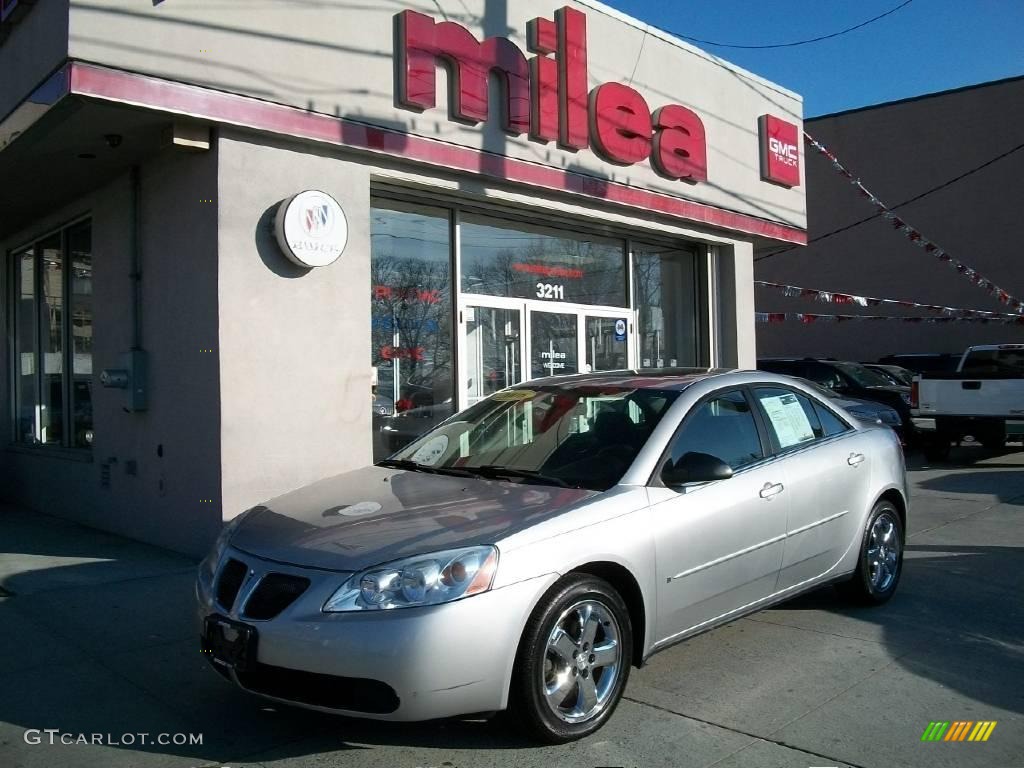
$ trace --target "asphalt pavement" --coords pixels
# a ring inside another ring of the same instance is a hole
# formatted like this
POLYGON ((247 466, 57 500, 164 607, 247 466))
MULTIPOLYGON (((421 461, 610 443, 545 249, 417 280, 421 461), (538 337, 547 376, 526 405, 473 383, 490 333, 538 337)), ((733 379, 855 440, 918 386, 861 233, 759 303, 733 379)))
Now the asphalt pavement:
POLYGON ((828 587, 689 640, 654 657, 644 669, 633 671, 624 700, 607 726, 586 740, 554 748, 525 743, 507 723, 468 720, 399 725, 352 720, 269 704, 231 688, 201 658, 192 618, 194 562, 168 552, 36 513, 0 506, 0 766, 42 768, 226 766, 385 768, 474 768, 486 766, 734 768, 833 766, 959 768, 1024 768, 1024 452, 994 454, 968 447, 954 452, 951 463, 930 467, 911 462, 912 496, 903 579, 895 599, 881 608, 850 608, 828 587), (987 742, 921 742, 931 721, 996 721, 987 742))

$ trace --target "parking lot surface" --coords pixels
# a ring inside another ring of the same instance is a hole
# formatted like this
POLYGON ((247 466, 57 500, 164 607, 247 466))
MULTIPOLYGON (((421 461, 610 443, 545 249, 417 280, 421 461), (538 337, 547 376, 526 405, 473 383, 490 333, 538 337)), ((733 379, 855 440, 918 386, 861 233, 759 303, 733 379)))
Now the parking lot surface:
POLYGON ((634 670, 623 702, 607 726, 581 742, 555 747, 532 747, 500 720, 389 724, 352 720, 273 705, 237 691, 210 670, 199 652, 192 618, 194 562, 170 553, 39 514, 0 507, 0 767, 230 766, 383 768, 507 766, 768 767, 851 766, 1024 767, 1024 453, 991 454, 965 448, 954 452, 951 463, 933 467, 911 461, 912 495, 903 581, 893 601, 880 608, 850 608, 829 587, 689 640, 654 657, 643 670, 634 670), (990 737, 984 742, 921 742, 931 721, 996 721, 990 737), (201 734, 202 744, 157 744, 178 734, 201 734), (102 733, 103 743, 61 744, 66 741, 102 733))

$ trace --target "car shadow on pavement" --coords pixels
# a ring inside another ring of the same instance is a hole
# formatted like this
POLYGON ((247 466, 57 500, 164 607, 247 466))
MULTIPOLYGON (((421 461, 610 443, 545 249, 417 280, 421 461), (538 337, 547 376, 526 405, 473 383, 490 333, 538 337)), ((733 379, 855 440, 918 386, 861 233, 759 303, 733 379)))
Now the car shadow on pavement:
POLYGON ((33 763, 138 765, 141 753, 150 754, 153 764, 186 766, 259 761, 265 754, 277 759, 314 755, 326 750, 364 749, 377 744, 470 749, 508 749, 528 746, 512 729, 479 718, 416 724, 383 723, 337 716, 283 705, 242 692, 213 672, 199 648, 194 592, 195 561, 42 515, 35 524, 55 531, 24 535, 26 527, 7 536, 8 509, 0 509, 0 730, 0 766, 33 763), (173 743, 175 734, 202 734, 202 744, 173 743), (70 741, 102 735, 102 744, 61 744, 61 733, 70 741), (43 729, 57 729, 53 746, 43 729), (155 743, 161 734, 167 734, 171 743, 155 743))
POLYGON ((1024 714, 1024 690, 1019 682, 1024 679, 1024 602, 1020 598, 1024 585, 1024 548, 1011 546, 967 546, 955 544, 912 544, 908 543, 900 587, 890 602, 878 607, 856 607, 845 605, 832 587, 816 590, 765 612, 766 619, 857 638, 874 640, 884 644, 895 665, 916 678, 923 678, 984 705, 1024 714))
POLYGON ((1017 504, 1024 504, 1024 471, 1018 469, 1014 472, 997 471, 986 464, 984 468, 966 472, 947 473, 920 481, 919 486, 923 490, 960 494, 991 494, 994 489, 998 489, 997 498, 1000 503, 1017 504))

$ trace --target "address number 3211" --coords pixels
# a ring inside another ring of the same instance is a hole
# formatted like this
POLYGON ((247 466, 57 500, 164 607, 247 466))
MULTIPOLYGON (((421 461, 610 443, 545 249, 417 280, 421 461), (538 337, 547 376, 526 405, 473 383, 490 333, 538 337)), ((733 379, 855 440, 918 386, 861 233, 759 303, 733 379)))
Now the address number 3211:
POLYGON ((547 299, 564 300, 564 285, 546 283, 536 283, 536 297, 543 299, 547 299))

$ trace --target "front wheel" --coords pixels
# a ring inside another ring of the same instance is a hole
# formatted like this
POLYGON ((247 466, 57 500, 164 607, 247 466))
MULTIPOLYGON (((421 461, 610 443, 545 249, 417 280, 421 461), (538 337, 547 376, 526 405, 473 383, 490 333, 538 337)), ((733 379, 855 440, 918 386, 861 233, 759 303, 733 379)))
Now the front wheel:
POLYGON ((510 693, 510 706, 514 719, 531 736, 546 743, 562 743, 581 738, 597 730, 608 720, 621 698, 630 670, 632 655, 632 631, 628 609, 617 591, 605 580, 585 574, 571 574, 555 584, 540 602, 528 621, 521 642, 515 666, 510 693))
POLYGON ((877 503, 869 516, 863 537, 857 569, 851 579, 836 586, 844 596, 859 604, 874 605, 881 604, 889 600, 895 592, 901 574, 904 550, 903 541, 903 528, 898 512, 892 503, 884 500, 877 503))

